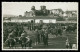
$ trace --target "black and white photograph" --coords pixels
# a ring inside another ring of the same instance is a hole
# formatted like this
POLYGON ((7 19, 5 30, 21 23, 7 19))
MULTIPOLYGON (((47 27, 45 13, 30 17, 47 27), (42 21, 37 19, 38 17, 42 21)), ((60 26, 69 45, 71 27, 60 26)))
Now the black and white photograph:
POLYGON ((1 29, 2 33, 2 50, 78 50, 78 2, 2 2, 2 31, 1 29))

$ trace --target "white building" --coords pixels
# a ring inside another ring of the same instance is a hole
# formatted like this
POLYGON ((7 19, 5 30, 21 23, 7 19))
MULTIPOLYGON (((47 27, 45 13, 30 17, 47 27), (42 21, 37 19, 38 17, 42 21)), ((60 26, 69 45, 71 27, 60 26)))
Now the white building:
MULTIPOLYGON (((10 18, 12 19, 7 21, 12 22, 21 22, 19 23, 25 22, 29 22, 30 21, 31 23, 31 20, 35 21, 35 23, 40 23, 42 21, 44 23, 56 23, 56 19, 48 17, 18 17, 14 18, 10 18)), ((6 22, 5 19, 4 22, 6 22)))

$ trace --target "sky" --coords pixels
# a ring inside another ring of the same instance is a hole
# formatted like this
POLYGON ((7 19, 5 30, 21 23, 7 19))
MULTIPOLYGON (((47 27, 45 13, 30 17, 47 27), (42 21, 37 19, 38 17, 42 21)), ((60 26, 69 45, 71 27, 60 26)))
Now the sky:
POLYGON ((19 16, 17 15, 22 15, 23 16, 25 11, 31 11, 31 7, 34 6, 35 6, 36 11, 37 10, 40 10, 40 6, 44 5, 45 7, 46 5, 46 9, 52 10, 50 9, 56 9, 60 8, 64 11, 69 10, 77 10, 78 12, 78 2, 2 2, 2 14, 6 14, 15 15, 19 16))

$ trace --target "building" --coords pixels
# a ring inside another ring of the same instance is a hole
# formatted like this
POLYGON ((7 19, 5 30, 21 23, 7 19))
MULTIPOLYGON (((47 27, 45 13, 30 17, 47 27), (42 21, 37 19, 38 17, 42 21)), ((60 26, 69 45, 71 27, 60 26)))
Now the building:
POLYGON ((47 11, 46 6, 40 6, 41 9, 40 10, 36 10, 34 5, 33 7, 32 5, 31 10, 32 11, 28 12, 26 11, 24 14, 25 17, 32 17, 39 16, 43 16, 56 17, 77 17, 77 11, 65 11, 65 12, 61 9, 56 9, 48 10, 47 11))
POLYGON ((77 17, 77 11, 67 11, 65 12, 67 16, 68 17, 77 17))
POLYGON ((33 17, 34 16, 32 11, 28 12, 26 11, 24 14, 25 17, 33 17))
MULTIPOLYGON (((14 18, 14 17, 7 21, 10 22, 20 22, 18 23, 27 22, 25 23, 33 21, 36 23, 41 23, 39 22, 48 23, 56 23, 56 19, 48 17, 44 17, 40 16, 41 17, 33 17, 35 18, 31 17, 26 17, 28 18, 24 17, 18 17, 14 18)), ((5 20, 4 21, 5 23, 5 20)))
POLYGON ((46 9, 46 6, 39 6, 41 7, 41 11, 43 16, 48 16, 50 14, 50 10, 46 9))
POLYGON ((72 15, 73 17, 77 17, 77 11, 72 11, 72 15))
POLYGON ((64 13, 62 9, 52 9, 51 11, 50 9, 50 14, 53 14, 53 16, 63 16, 63 12, 64 13))
POLYGON ((29 12, 26 11, 24 14, 25 17, 34 17, 35 16, 35 12, 36 12, 35 6, 32 6, 31 9, 31 11, 29 12))
MULTIPOLYGON (((34 5, 33 7, 32 5, 31 9, 32 10, 28 12, 27 10, 24 14, 24 16, 20 15, 17 17, 13 17, 7 20, 7 19, 3 21, 6 22, 22 22, 20 23, 24 22, 28 22, 31 21, 29 22, 34 21, 36 23, 41 23, 39 22, 48 23, 56 23, 56 21, 71 21, 72 20, 73 21, 77 21, 77 18, 66 18, 69 17, 77 17, 77 11, 67 11, 65 12, 61 9, 56 9, 48 10, 47 11, 46 6, 39 6, 42 8, 40 10, 36 10, 34 5), (64 17, 64 18, 63 19, 63 17, 64 17)), ((62 23, 63 22, 61 22, 61 23, 62 23)))
POLYGON ((45 10, 46 8, 46 6, 40 6, 41 8, 41 10, 45 10))
POLYGON ((9 17, 4 17, 3 20, 3 22, 11 22, 11 18, 9 17))
POLYGON ((26 11, 24 14, 25 17, 29 17, 42 16, 48 16, 50 14, 50 10, 48 10, 47 11, 46 6, 39 6, 42 8, 40 10, 36 10, 34 5, 33 7, 32 5, 31 10, 32 11, 28 12, 26 11))
POLYGON ((77 21, 72 21, 74 20, 68 21, 59 21, 55 18, 53 18, 46 16, 47 17, 42 16, 38 16, 36 17, 13 17, 8 19, 4 19, 3 22, 15 22, 16 24, 16 22, 20 23, 24 23, 22 22, 27 23, 33 21, 35 23, 77 23, 77 21))

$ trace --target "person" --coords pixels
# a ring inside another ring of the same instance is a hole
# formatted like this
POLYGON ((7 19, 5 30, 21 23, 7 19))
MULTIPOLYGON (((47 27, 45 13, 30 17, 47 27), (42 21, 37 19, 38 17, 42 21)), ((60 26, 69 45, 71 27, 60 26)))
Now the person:
POLYGON ((14 32, 14 36, 17 37, 18 36, 18 32, 15 28, 13 31, 14 32))
POLYGON ((35 45, 39 44, 38 43, 38 29, 35 29, 35 33, 34 31, 35 37, 35 45))
POLYGON ((69 35, 68 34, 69 44, 71 46, 69 46, 71 50, 73 46, 74 48, 73 44, 77 44, 77 43, 76 39, 77 41, 76 35, 75 37, 73 34, 69 35))
POLYGON ((77 48, 77 44, 73 44, 72 47, 72 49, 76 49, 77 48))
POLYGON ((44 45, 47 46, 48 46, 48 34, 47 29, 44 34, 44 45))
POLYGON ((29 48, 32 48, 32 40, 29 35, 28 37, 27 35, 26 40, 27 38, 27 43, 29 48))
POLYGON ((44 32, 45 34, 45 29, 43 27, 42 32, 41 39, 44 44, 45 39, 44 32))
POLYGON ((42 29, 39 31, 40 39, 40 43, 43 42, 43 37, 44 33, 42 29))
POLYGON ((67 37, 66 43, 66 47, 68 50, 69 46, 69 41, 67 37))
POLYGON ((41 30, 42 29, 38 30, 38 43, 41 43, 41 36, 42 34, 41 30))
POLYGON ((25 34, 26 33, 22 33, 20 39, 20 43, 22 48, 26 48, 27 44, 27 40, 25 34))
POLYGON ((60 28, 58 28, 58 33, 61 37, 62 33, 62 29, 60 28))
POLYGON ((56 26, 55 28, 54 31, 55 29, 54 33, 56 36, 57 38, 58 34, 58 30, 56 26))
POLYGON ((9 48, 13 48, 15 45, 16 40, 15 40, 13 36, 13 32, 11 32, 8 37, 6 41, 5 42, 5 43, 9 48))

